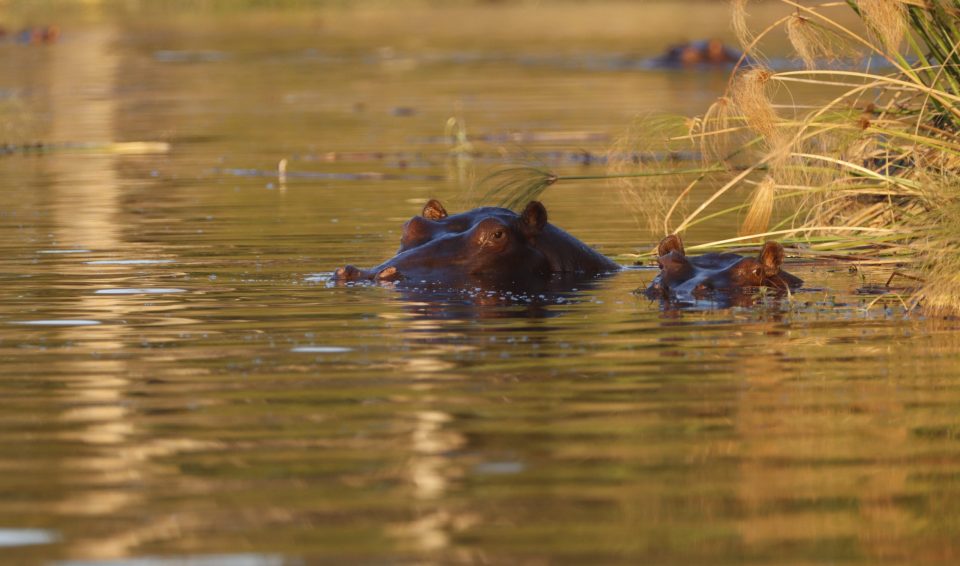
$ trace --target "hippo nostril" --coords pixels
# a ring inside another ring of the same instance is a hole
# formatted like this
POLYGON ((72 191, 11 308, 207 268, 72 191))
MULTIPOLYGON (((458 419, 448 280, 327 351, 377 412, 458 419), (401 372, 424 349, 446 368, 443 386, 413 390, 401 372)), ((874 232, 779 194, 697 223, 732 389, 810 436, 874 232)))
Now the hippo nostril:
POLYGON ((377 273, 376 278, 379 281, 395 281, 400 279, 401 275, 398 271, 396 267, 391 266, 391 267, 386 268, 377 273))
POLYGON ((341 280, 350 281, 359 279, 361 275, 361 271, 353 265, 347 265, 337 269, 334 275, 337 280, 341 280))

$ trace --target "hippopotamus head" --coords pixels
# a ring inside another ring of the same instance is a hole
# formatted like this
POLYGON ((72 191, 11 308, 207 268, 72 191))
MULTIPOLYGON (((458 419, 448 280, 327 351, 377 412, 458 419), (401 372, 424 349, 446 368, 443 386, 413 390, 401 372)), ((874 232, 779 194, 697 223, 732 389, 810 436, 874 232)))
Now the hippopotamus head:
POLYGON ((718 39, 712 38, 698 41, 694 41, 672 46, 661 56, 653 60, 656 64, 666 67, 678 67, 711 66, 725 65, 738 62, 743 54, 737 50, 726 45, 718 39))
POLYGON ((531 244, 542 232, 547 220, 546 210, 540 202, 530 202, 522 213, 478 215, 473 222, 464 224, 461 231, 447 231, 433 235, 432 239, 426 239, 416 234, 401 243, 401 251, 397 255, 371 270, 362 270, 349 265, 335 271, 336 280, 405 281, 415 283, 438 283, 454 286, 470 284, 499 287, 518 285, 522 286, 532 280, 542 280, 550 276, 550 267, 546 258, 531 244))
POLYGON ((419 215, 405 223, 398 254, 375 268, 364 270, 348 265, 335 271, 337 281, 401 281, 416 285, 423 283, 458 287, 467 286, 531 289, 541 288, 543 282, 557 274, 591 277, 599 273, 617 271, 619 266, 569 234, 547 222, 547 210, 540 202, 531 201, 520 214, 504 208, 482 207, 451 216, 437 200, 430 200, 419 215))
POLYGON ((484 219, 495 218, 508 222, 518 215, 509 209, 494 207, 481 207, 451 216, 437 199, 431 199, 425 204, 420 215, 412 218, 403 225, 399 253, 408 250, 445 235, 465 232, 484 219))
POLYGON ((689 295, 711 291, 727 291, 755 287, 768 287, 785 290, 802 285, 802 280, 781 269, 785 254, 783 246, 776 242, 766 242, 756 257, 745 257, 731 253, 710 253, 695 257, 686 257, 681 238, 675 234, 663 239, 658 246, 658 264, 661 270, 647 290, 647 294, 659 294, 672 293, 680 295, 689 295))

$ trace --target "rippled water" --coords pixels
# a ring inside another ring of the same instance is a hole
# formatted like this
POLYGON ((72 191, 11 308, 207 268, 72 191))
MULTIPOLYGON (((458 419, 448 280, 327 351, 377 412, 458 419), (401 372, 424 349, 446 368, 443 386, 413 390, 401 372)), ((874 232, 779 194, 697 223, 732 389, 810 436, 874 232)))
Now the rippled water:
MULTIPOLYGON (((484 293, 427 293, 376 286, 330 286, 330 271, 345 263, 372 266, 395 252, 401 224, 433 196, 459 211, 475 202, 474 179, 520 156, 567 173, 602 174, 605 168, 582 157, 603 154, 639 112, 698 113, 725 85, 725 74, 588 67, 583 52, 547 58, 537 49, 400 51, 376 43, 336 48, 301 18, 277 16, 286 28, 219 27, 215 18, 167 19, 109 20, 65 26, 61 42, 48 47, 0 43, 0 86, 11 141, 43 141, 47 149, 0 156, 3 199, 0 209, 0 396, 0 561, 5 563, 124 564, 446 563, 875 564, 955 563, 960 557, 960 336, 957 323, 906 315, 894 300, 866 309, 874 297, 854 293, 865 281, 844 266, 807 263, 790 267, 808 283, 792 297, 759 297, 751 307, 671 309, 633 293, 653 279, 652 269, 632 269, 564 293, 507 300, 484 293), (444 129, 452 116, 465 125, 477 157, 453 153, 444 129)), ((587 181, 554 186, 543 196, 553 221, 612 256, 647 249, 658 239, 628 213, 615 186, 587 181)), ((691 242, 731 234, 732 226, 711 224, 686 234, 691 242)), ((866 282, 882 283, 889 273, 866 272, 866 282)))

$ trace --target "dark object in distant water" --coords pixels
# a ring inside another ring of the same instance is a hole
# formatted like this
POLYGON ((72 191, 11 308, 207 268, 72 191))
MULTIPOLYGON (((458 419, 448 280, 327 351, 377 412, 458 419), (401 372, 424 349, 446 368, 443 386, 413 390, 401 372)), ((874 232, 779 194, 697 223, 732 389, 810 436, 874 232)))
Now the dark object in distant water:
MULTIPOLYGON (((58 25, 47 25, 43 26, 33 26, 21 29, 13 35, 13 40, 17 43, 34 45, 49 44, 56 43, 60 37, 60 29, 58 25)), ((6 39, 8 32, 4 29, 0 28, 0 40, 6 39)))
POLYGON ((804 281, 781 269, 785 254, 783 246, 776 242, 766 242, 756 258, 751 258, 732 253, 710 253, 695 257, 686 257, 680 236, 670 235, 663 239, 658 246, 658 262, 661 272, 645 291, 646 295, 651 298, 678 299, 691 298, 713 292, 728 292, 757 287, 767 287, 784 290, 801 286, 804 281))
POLYGON ((695 41, 672 46, 661 56, 652 60, 656 66, 669 67, 724 66, 733 64, 741 59, 742 53, 738 50, 727 46, 717 39, 708 39, 695 41))
POLYGON ((416 115, 417 112, 415 108, 404 106, 398 106, 391 109, 390 112, 391 115, 397 117, 410 117, 416 115))
POLYGON ((545 207, 539 201, 531 201, 520 215, 506 208, 482 207, 451 216, 437 200, 430 200, 419 215, 405 223, 399 251, 396 256, 367 271, 348 265, 336 270, 335 279, 340 282, 359 281, 396 282, 409 285, 429 285, 462 288, 506 289, 526 291, 546 288, 553 277, 569 275, 588 277, 620 270, 620 266, 561 229, 549 223, 545 207))

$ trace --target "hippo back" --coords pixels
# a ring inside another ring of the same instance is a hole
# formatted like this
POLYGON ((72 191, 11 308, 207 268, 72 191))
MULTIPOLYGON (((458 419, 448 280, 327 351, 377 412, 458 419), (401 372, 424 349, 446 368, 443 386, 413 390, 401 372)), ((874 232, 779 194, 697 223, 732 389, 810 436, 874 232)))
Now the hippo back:
POLYGON ((581 273, 592 274, 615 271, 621 269, 619 265, 581 241, 560 228, 548 223, 541 234, 531 244, 544 255, 549 263, 553 272, 564 273, 581 273))

